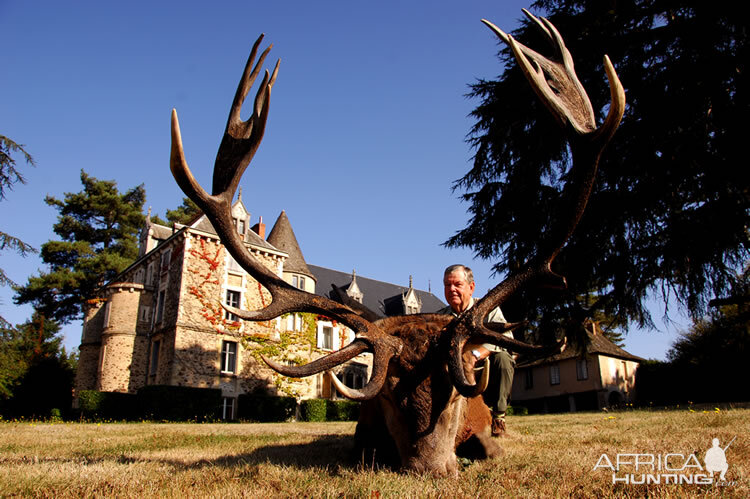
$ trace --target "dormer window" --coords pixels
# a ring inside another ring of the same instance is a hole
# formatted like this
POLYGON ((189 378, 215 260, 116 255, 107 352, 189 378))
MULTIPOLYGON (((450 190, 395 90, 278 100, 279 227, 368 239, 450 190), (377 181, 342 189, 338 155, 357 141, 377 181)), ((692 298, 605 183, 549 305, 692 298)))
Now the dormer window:
POLYGON ((299 289, 305 290, 305 277, 301 276, 293 275, 292 278, 292 286, 293 286, 299 289))
POLYGON ((240 235, 244 235, 246 230, 246 225, 245 220, 246 219, 233 217, 233 222, 237 230, 240 235))

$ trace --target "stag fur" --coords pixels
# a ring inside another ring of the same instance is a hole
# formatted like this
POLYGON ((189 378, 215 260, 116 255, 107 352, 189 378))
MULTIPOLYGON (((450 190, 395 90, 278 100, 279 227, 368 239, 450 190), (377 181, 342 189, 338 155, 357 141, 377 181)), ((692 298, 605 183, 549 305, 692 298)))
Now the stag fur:
POLYGON ((266 72, 255 99, 252 116, 243 122, 239 112, 270 48, 265 49, 255 66, 254 61, 263 36, 254 44, 230 110, 229 118, 215 163, 212 191, 209 195, 197 182, 187 166, 176 111, 172 114, 172 149, 170 166, 177 183, 208 217, 228 251, 241 266, 271 293, 272 303, 262 310, 246 311, 224 307, 244 320, 265 321, 293 311, 323 314, 344 324, 355 332, 355 340, 340 350, 303 366, 285 366, 264 358, 267 364, 282 375, 302 377, 329 370, 366 351, 373 354, 373 372, 366 386, 360 390, 348 388, 331 378, 345 397, 364 402, 357 430, 358 441, 365 449, 374 438, 378 446, 388 442, 376 436, 385 429, 404 469, 438 475, 457 474, 456 449, 473 443, 482 458, 499 455, 499 445, 489 437, 490 412, 479 396, 486 385, 476 381, 467 353, 475 344, 492 343, 517 352, 553 353, 565 347, 564 340, 552 345, 531 345, 508 338, 502 333, 519 325, 511 324, 499 329, 484 324, 484 318, 520 289, 549 284, 565 285, 564 277, 552 273, 551 263, 566 243, 581 218, 595 179, 599 157, 619 124, 625 108, 625 93, 607 56, 604 61, 612 98, 608 116, 598 129, 591 104, 574 71, 572 58, 556 28, 544 18, 537 18, 523 10, 554 46, 557 55, 551 60, 522 45, 488 21, 482 20, 512 51, 532 87, 566 134, 574 157, 551 234, 544 234, 543 249, 520 269, 502 281, 471 308, 455 318, 437 315, 415 315, 375 320, 354 303, 344 304, 294 288, 255 260, 237 235, 231 219, 231 204, 240 179, 262 141, 270 104, 271 90, 278 74, 278 62, 272 74, 266 72))

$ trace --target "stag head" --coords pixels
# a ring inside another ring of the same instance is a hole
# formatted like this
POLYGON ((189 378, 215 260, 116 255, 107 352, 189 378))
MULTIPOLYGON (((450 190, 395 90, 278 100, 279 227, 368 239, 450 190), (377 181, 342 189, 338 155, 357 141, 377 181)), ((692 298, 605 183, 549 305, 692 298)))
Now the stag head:
POLYGON ((544 18, 538 19, 524 10, 525 14, 537 24, 556 49, 557 57, 550 60, 519 43, 488 21, 482 20, 512 49, 530 84, 566 132, 575 155, 555 225, 559 232, 545 235, 546 249, 491 290, 484 298, 458 317, 430 314, 412 315, 374 320, 353 303, 341 303, 294 288, 254 259, 233 228, 231 206, 239 180, 261 143, 269 110, 271 91, 278 72, 279 62, 271 75, 267 70, 255 98, 252 116, 243 122, 239 112, 271 47, 265 50, 253 67, 262 36, 254 44, 230 110, 229 117, 215 163, 211 195, 196 182, 186 163, 176 111, 172 112, 172 140, 171 169, 178 184, 209 218, 231 256, 272 294, 272 303, 259 311, 245 311, 226 306, 227 310, 247 321, 266 321, 291 312, 319 313, 345 324, 355 332, 355 339, 342 349, 303 366, 284 366, 264 357, 269 367, 286 376, 303 377, 329 370, 366 351, 373 354, 373 370, 369 382, 362 390, 350 389, 331 376, 342 396, 364 402, 375 408, 397 448, 402 466, 410 470, 431 472, 438 475, 457 473, 455 447, 471 436, 479 438, 488 456, 497 455, 497 446, 488 438, 489 410, 478 397, 486 386, 486 376, 476 381, 468 352, 475 344, 492 343, 516 352, 559 352, 564 346, 564 341, 551 345, 531 345, 503 335, 520 324, 488 327, 484 322, 485 317, 514 293, 525 287, 554 283, 564 286, 564 278, 551 272, 551 263, 570 237, 583 212, 593 184, 600 154, 617 127, 624 111, 624 91, 606 55, 605 64, 613 99, 605 123, 597 129, 591 104, 574 71, 572 59, 558 31, 544 18), (480 416, 469 414, 479 406, 480 416))

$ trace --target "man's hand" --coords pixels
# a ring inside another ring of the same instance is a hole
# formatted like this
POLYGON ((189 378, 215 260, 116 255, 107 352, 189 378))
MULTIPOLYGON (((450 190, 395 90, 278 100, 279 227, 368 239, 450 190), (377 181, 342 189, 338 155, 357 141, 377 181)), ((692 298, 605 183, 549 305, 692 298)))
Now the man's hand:
POLYGON ((487 349, 480 345, 467 345, 467 352, 469 355, 464 354, 464 359, 469 361, 471 367, 473 368, 476 363, 482 361, 489 356, 491 352, 487 349))

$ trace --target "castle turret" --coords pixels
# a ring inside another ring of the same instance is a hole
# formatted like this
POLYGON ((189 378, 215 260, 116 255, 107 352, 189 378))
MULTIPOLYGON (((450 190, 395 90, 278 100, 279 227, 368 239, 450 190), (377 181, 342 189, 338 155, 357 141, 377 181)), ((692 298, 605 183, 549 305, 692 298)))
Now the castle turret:
POLYGON ((275 247, 289 255, 287 259, 284 263, 283 273, 283 277, 285 281, 298 288, 311 293, 315 293, 316 278, 309 269, 300 248, 295 235, 285 211, 282 211, 268 236, 267 241, 275 247))
POLYGON ((137 327, 141 297, 144 288, 143 284, 129 283, 114 283, 107 287, 108 297, 103 311, 99 368, 98 385, 96 389, 103 391, 134 392, 145 384, 147 363, 148 337, 144 334, 138 334, 137 327))

